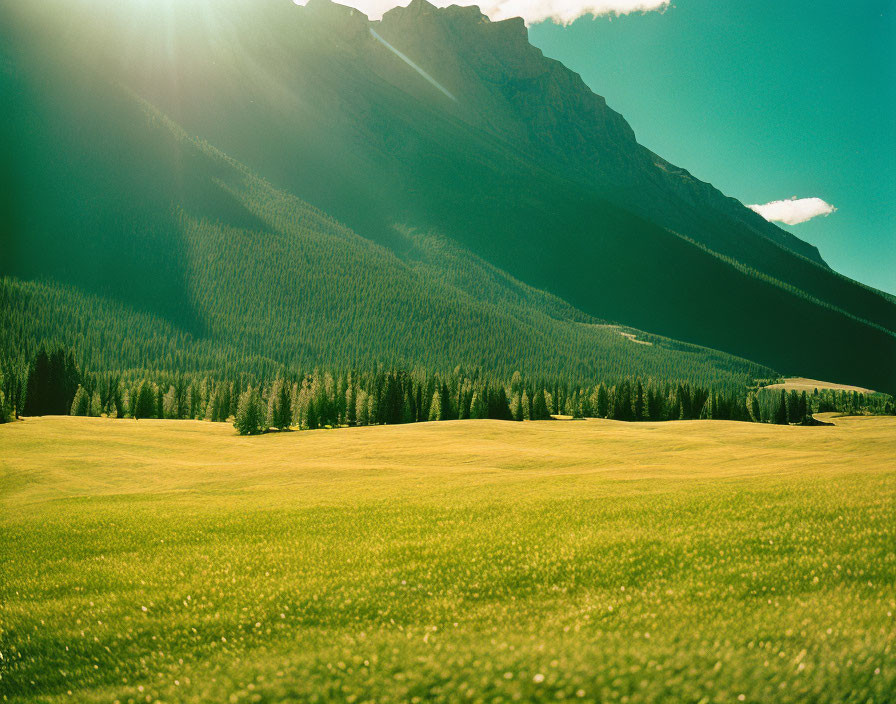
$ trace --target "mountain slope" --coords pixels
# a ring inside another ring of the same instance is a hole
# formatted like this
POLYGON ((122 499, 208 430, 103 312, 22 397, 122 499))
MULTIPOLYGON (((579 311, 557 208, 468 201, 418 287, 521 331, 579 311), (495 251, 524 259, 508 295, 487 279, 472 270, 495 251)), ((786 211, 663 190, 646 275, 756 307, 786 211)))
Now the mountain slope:
MULTIPOLYGON (((76 122, 70 113, 68 126, 87 146, 104 137, 130 148, 122 133, 137 129, 139 149, 120 151, 117 163, 105 162, 104 194, 117 208, 104 209, 107 218, 65 222, 66 240, 39 228, 32 232, 43 250, 59 246, 60 266, 53 277, 67 284, 0 279, 0 329, 5 347, 32 352, 44 340, 75 346, 90 369, 153 369, 274 375, 284 366, 293 369, 363 367, 387 364, 450 372, 458 363, 508 377, 516 370, 548 378, 611 380, 631 375, 733 386, 773 374, 772 370, 728 355, 651 336, 648 344, 638 344, 620 333, 642 334, 605 325, 553 296, 525 285, 455 245, 436 236, 408 232, 395 233, 405 241, 402 256, 363 238, 297 198, 281 192, 205 142, 191 137, 146 102, 118 88, 70 80, 65 87, 118 107, 95 124, 76 122), (149 157, 149 148, 156 154, 149 168, 127 176, 131 165, 149 157), (135 194, 152 194, 153 212, 144 212, 135 194), (104 272, 119 261, 132 268, 107 277, 104 272), (142 270, 134 262, 159 264, 142 270), (121 284, 136 275, 133 288, 121 284), (121 220, 134 208, 134 220, 121 220), (166 185, 176 172, 175 187, 166 185)), ((72 174, 54 173, 58 187, 77 193, 72 174)), ((46 225, 63 224, 63 213, 51 213, 46 225)), ((83 172, 88 154, 80 154, 78 176, 83 172)))
MULTIPOLYGON (((305 301, 293 280, 265 273, 266 254, 257 240, 230 250, 231 231, 270 232, 270 223, 221 184, 220 163, 198 159, 182 142, 159 143, 121 110, 121 95, 139 95, 193 135, 201 136, 263 178, 279 194, 311 205, 357 233, 343 265, 349 278, 364 270, 364 247, 375 245, 405 266, 414 266, 414 231, 454 245, 522 285, 549 292, 587 318, 606 319, 743 356, 783 371, 893 390, 896 313, 892 300, 830 271, 809 247, 638 146, 628 126, 573 74, 529 46, 519 22, 490 23, 469 8, 439 10, 420 2, 371 24, 360 13, 320 0, 299 9, 286 0, 144 4, 49 0, 40 4, 4 8, 3 89, 12 97, 5 141, 9 178, 5 273, 27 278, 50 277, 160 316, 201 338, 227 290, 195 285, 205 257, 236 257, 224 264, 263 277, 259 283, 305 301), (191 238, 179 209, 218 234, 191 238), (439 90, 376 37, 374 32, 418 65, 446 90, 439 90)), ((260 305, 251 314, 289 328, 304 312, 260 305)), ((358 308, 307 298, 308 309, 350 317, 358 308)), ((455 339, 481 334, 483 322, 457 320, 455 339)), ((532 356, 552 358, 542 336, 532 356)), ((380 271, 387 287, 404 271, 380 271)), ((323 258, 306 262, 314 270, 328 266, 323 258)))

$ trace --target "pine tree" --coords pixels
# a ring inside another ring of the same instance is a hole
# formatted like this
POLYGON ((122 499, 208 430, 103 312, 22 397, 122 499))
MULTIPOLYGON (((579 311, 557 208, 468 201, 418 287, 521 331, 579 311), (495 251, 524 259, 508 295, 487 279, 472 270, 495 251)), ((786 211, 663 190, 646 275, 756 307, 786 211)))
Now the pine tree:
POLYGON ((477 391, 474 391, 471 402, 470 411, 470 419, 481 419, 485 417, 487 412, 482 397, 481 392, 477 391))
POLYGON ((804 390, 799 399, 798 408, 797 412, 799 417, 798 423, 802 424, 809 424, 811 420, 811 414, 807 395, 804 390))
POLYGON ((358 389, 356 396, 356 412, 355 410, 356 423, 361 426, 365 426, 369 424, 369 409, 368 396, 367 392, 362 389, 358 389))
POLYGON ((90 405, 89 410, 89 415, 96 417, 98 417, 102 415, 103 404, 100 395, 96 390, 91 397, 90 405))
POLYGON ((523 420, 531 420, 531 405, 529 397, 526 391, 523 390, 521 401, 521 406, 522 410, 523 420))
POLYGON ((414 408, 414 402, 412 393, 410 387, 408 387, 403 396, 403 401, 401 421, 403 423, 413 423, 416 419, 416 414, 414 408))
POLYGON ((795 390, 791 390, 787 398, 787 412, 788 422, 796 424, 802 422, 802 418, 800 415, 799 409, 800 401, 799 396, 795 390))
POLYGON ((755 394, 751 394, 749 398, 747 407, 751 421, 757 423, 761 422, 761 412, 759 402, 757 397, 755 394))
POLYGON ((680 404, 679 410, 680 412, 679 419, 683 420, 693 418, 693 406, 690 386, 687 384, 678 384, 677 396, 680 404))
POLYGON ((773 423, 781 425, 785 425, 788 423, 787 410, 787 393, 782 389, 773 417, 773 423))
POLYGON ((272 427, 280 429, 277 423, 280 417, 279 398, 278 390, 275 382, 275 387, 271 392, 269 396, 266 412, 266 425, 270 428, 272 427))
POLYGON ((431 421, 438 421, 442 420, 442 407, 441 395, 438 389, 433 394, 428 420, 431 421))
POLYGON ((163 418, 174 419, 178 417, 178 412, 176 392, 174 386, 170 386, 163 398, 163 418))
POLYGON ((273 427, 283 430, 289 428, 292 418, 290 392, 290 385, 284 379, 277 379, 271 389, 268 402, 267 413, 267 421, 268 427, 273 427))
POLYGON ((6 423, 14 420, 14 412, 11 406, 8 402, 5 394, 0 387, 0 423, 6 423))
POLYGON ((234 426, 240 435, 255 435, 266 431, 263 405, 257 389, 251 387, 240 396, 236 415, 234 419, 234 426))
POLYGON ((659 389, 655 389, 652 385, 648 388, 647 395, 647 410, 646 408, 647 419, 651 421, 660 421, 664 419, 665 407, 665 400, 663 395, 659 389))
POLYGON ((291 399, 290 395, 291 387, 286 380, 281 380, 278 391, 278 413, 275 419, 275 426, 281 430, 288 429, 291 424, 291 399))
POLYGON ((639 379, 637 383, 633 401, 633 419, 636 421, 641 421, 646 420, 646 406, 644 390, 642 383, 639 379))
POLYGON ((542 389, 538 389, 535 393, 532 405, 532 420, 547 420, 551 417, 548 411, 547 403, 545 397, 545 393, 542 389))
POLYGON ((81 381, 79 371, 71 351, 66 353, 61 347, 49 352, 42 347, 31 362, 25 393, 25 415, 69 415, 74 396, 81 381))
POLYGON ((513 420, 508 399, 503 384, 501 384, 490 394, 489 403, 489 417, 498 420, 513 420))
POLYGON ((79 386, 77 390, 70 409, 70 415, 75 416, 89 416, 90 399, 86 390, 83 386, 79 386))
POLYGON ((156 400, 152 382, 143 379, 139 384, 136 390, 132 395, 133 407, 131 413, 132 417, 136 420, 140 418, 150 418, 154 416, 156 411, 156 400))
POLYGON ((357 420, 357 409, 356 396, 357 392, 353 382, 350 379, 347 386, 345 394, 346 414, 346 423, 350 426, 356 425, 357 420))
POLYGON ((441 406, 440 420, 451 420, 456 418, 455 409, 452 408, 451 398, 451 394, 447 384, 443 383, 440 394, 441 406))
POLYGON ((306 425, 309 430, 314 430, 319 428, 319 419, 316 402, 314 398, 310 398, 308 401, 306 411, 306 425))
POLYGON ((378 406, 376 394, 368 393, 367 396, 367 414, 368 424, 376 424, 376 421, 378 413, 378 406))
POLYGON ((597 416, 601 418, 608 418, 610 401, 607 387, 601 382, 598 387, 597 394, 597 399, 596 406, 597 416))

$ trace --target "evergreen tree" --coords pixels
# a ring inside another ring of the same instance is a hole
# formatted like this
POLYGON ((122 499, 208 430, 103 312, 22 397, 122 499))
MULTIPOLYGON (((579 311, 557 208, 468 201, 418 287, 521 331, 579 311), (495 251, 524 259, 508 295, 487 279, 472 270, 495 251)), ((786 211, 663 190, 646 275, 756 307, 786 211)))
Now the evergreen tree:
POLYGON ((509 403, 503 383, 489 393, 489 403, 488 414, 489 418, 500 420, 512 420, 509 403))
POLYGON ((49 352, 42 347, 34 358, 30 367, 25 398, 25 415, 66 415, 70 412, 73 399, 81 380, 80 374, 71 351, 66 353, 61 347, 49 352))
POLYGON ((274 426, 282 430, 287 429, 291 426, 291 398, 290 394, 291 388, 290 384, 286 381, 281 379, 278 391, 278 413, 276 416, 274 426))
POLYGON ((143 379, 139 384, 134 394, 132 394, 132 406, 131 414, 135 420, 142 418, 150 418, 154 416, 156 411, 156 395, 155 395, 152 382, 143 379))
POLYGON ((532 420, 546 420, 551 418, 545 397, 545 393, 542 389, 538 389, 533 397, 532 410, 532 420))
POLYGON ((604 383, 602 382, 598 385, 596 406, 597 416, 601 418, 607 418, 609 414, 609 408, 610 402, 608 390, 604 383))
POLYGON ((633 420, 638 421, 646 420, 646 404, 644 388, 640 379, 639 379, 636 384, 633 400, 633 420))
POLYGON ((268 402, 267 415, 267 423, 268 427, 274 427, 280 430, 284 430, 290 427, 292 419, 290 392, 290 385, 284 379, 277 379, 271 389, 268 402))
POLYGON ((811 410, 806 392, 804 390, 799 398, 797 409, 798 421, 801 424, 808 424, 812 422, 811 414, 811 410))
POLYGON ((439 390, 436 390, 433 395, 430 406, 430 410, 428 420, 431 421, 438 421, 442 420, 442 409, 443 407, 439 390))
POLYGON ((234 426, 240 435, 255 435, 266 431, 263 405, 257 389, 251 387, 240 396, 236 415, 234 419, 234 426))
POLYGON ((754 422, 758 423, 761 422, 761 412, 759 402, 757 397, 755 394, 751 394, 749 398, 747 407, 750 419, 754 422))
POLYGON ((440 394, 441 407, 440 420, 448 420, 455 419, 456 415, 452 407, 450 390, 448 388, 447 384, 443 383, 440 394))
POLYGON ((346 416, 346 423, 350 426, 357 424, 357 415, 358 417, 356 398, 357 391, 353 382, 349 379, 345 394, 346 416))
POLYGON ((376 420, 378 413, 378 404, 376 395, 372 393, 368 393, 367 398, 367 412, 368 424, 376 424, 376 420))
POLYGON ((781 425, 785 425, 788 423, 787 410, 787 393, 782 389, 773 417, 773 423, 781 425))
POLYGON ((360 388, 356 394, 356 412, 355 410, 356 423, 361 426, 365 426, 369 424, 369 409, 368 396, 367 392, 360 388))
POLYGON ((409 386, 405 391, 404 396, 401 421, 403 423, 412 423, 416 421, 416 412, 414 406, 414 397, 409 386))
POLYGON ((0 390, 0 423, 6 423, 14 420, 15 415, 11 405, 7 400, 6 396, 1 387, 0 390))
POLYGON ((71 406, 70 415, 75 416, 88 416, 90 408, 90 399, 86 390, 83 386, 79 386, 77 390, 71 406))
POLYGON ((691 392, 689 384, 679 384, 677 392, 680 413, 679 414, 679 418, 683 420, 693 418, 693 408, 691 392))
POLYGON ((163 418, 172 419, 178 418, 178 407, 175 386, 170 386, 163 398, 163 418))
POLYGON ((317 404, 315 398, 310 398, 307 404, 305 415, 306 415, 305 421, 306 423, 307 429, 312 430, 318 429, 320 426, 319 418, 317 410, 317 404))
POLYGON ((481 392, 475 390, 471 401, 470 414, 470 419, 481 419, 486 417, 487 411, 483 402, 481 392))
POLYGON ((647 394, 647 407, 646 409, 647 419, 651 421, 659 421, 664 420, 665 406, 665 400, 663 395, 660 390, 656 389, 651 385, 648 389, 647 394))

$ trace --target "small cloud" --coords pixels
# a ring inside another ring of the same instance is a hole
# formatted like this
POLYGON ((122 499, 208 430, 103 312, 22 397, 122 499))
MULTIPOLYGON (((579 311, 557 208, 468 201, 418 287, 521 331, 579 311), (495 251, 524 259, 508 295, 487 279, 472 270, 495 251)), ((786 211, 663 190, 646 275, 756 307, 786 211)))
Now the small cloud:
MULTIPOLYGON (((477 5, 485 15, 496 22, 513 17, 521 17, 529 25, 550 19, 560 24, 566 25, 585 15, 595 16, 613 14, 619 15, 640 12, 663 10, 669 6, 671 0, 431 0, 433 4, 439 7, 445 7, 452 4, 466 6, 477 5)), ((358 9, 372 20, 379 20, 385 12, 395 7, 408 5, 408 0, 337 0, 342 4, 358 9)), ((306 0, 293 0, 298 4, 305 4, 306 0)))
POLYGON ((756 212, 768 221, 777 222, 782 222, 789 225, 794 225, 805 222, 818 216, 826 216, 836 211, 834 206, 817 197, 797 199, 795 196, 788 200, 773 201, 762 205, 756 204, 746 206, 756 212))

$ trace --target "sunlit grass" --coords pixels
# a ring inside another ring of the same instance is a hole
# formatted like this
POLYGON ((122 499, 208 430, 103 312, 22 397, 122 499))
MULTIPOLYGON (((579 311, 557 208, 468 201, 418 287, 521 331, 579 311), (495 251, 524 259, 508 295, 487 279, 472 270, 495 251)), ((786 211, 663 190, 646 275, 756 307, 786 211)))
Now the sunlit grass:
POLYGON ((605 421, 506 424, 488 421, 324 431, 238 438, 225 426, 202 423, 65 418, 35 420, 0 428, 3 548, 0 552, 0 693, 25 701, 524 701, 887 702, 895 691, 896 593, 896 419, 842 419, 836 428, 784 428, 712 421, 629 425, 605 421))

